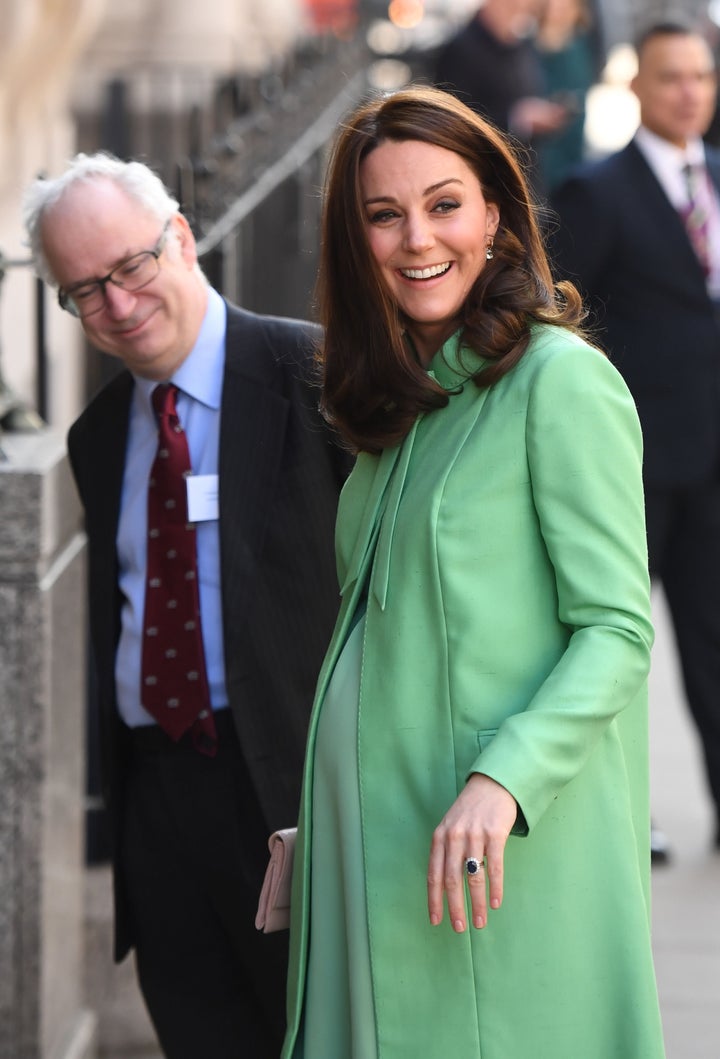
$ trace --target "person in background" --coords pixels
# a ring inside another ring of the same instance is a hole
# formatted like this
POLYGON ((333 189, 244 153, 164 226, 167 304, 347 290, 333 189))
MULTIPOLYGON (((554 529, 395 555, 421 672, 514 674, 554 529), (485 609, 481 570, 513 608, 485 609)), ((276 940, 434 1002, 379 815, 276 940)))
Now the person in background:
POLYGON ((265 1059, 277 1056, 283 1035, 287 940, 258 934, 253 920, 267 860, 267 834, 297 813, 306 727, 315 679, 337 609, 337 584, 331 556, 336 502, 348 463, 320 416, 310 368, 317 332, 301 322, 254 315, 231 305, 209 286, 198 264, 194 237, 176 202, 149 167, 105 156, 80 154, 58 178, 35 181, 25 196, 25 221, 38 273, 58 289, 59 304, 78 319, 90 344, 120 359, 125 368, 91 402, 69 432, 69 456, 85 511, 88 540, 90 622, 102 740, 103 775, 112 830, 117 960, 134 947, 139 983, 164 1053, 170 1059, 237 1059, 239 1054, 265 1059))
POLYGON ((319 680, 309 735, 293 882, 286 1059, 404 1059, 408 1056, 479 1056, 485 1059, 606 1059, 612 1055, 661 1059, 664 1053, 650 941, 647 680, 652 639, 641 473, 641 433, 634 404, 620 373, 581 335, 581 300, 570 283, 554 289, 527 183, 509 141, 483 118, 448 93, 418 86, 363 103, 344 121, 331 155, 325 195, 318 300, 322 325, 323 409, 358 457, 340 500, 336 538, 342 604, 319 680))
MULTIPOLYGON (((720 847, 720 494, 720 153, 701 142, 714 112, 717 86, 712 52, 703 36, 683 23, 669 22, 650 25, 637 42, 638 70, 632 86, 640 105, 640 127, 627 147, 600 162, 579 169, 558 190, 552 201, 560 221, 553 243, 558 272, 575 280, 592 307, 601 341, 624 376, 636 402, 644 434, 644 485, 651 573, 661 580, 672 618, 688 703, 700 736, 715 819, 713 844, 720 847)), ((659 830, 654 839, 655 859, 667 859, 669 849, 659 830)))
POLYGON ((564 104, 568 112, 568 119, 561 129, 538 140, 535 147, 543 186, 549 194, 584 157, 585 147, 584 135, 587 93, 597 78, 599 72, 596 61, 597 53, 591 34, 591 17, 586 0, 545 0, 539 21, 535 42, 544 78, 544 88, 549 99, 564 104))
POLYGON ((501 129, 511 134, 527 145, 536 145, 544 136, 559 133, 573 116, 574 107, 547 98, 543 72, 533 40, 543 0, 486 0, 473 17, 441 50, 438 56, 432 78, 435 85, 450 91, 501 129))

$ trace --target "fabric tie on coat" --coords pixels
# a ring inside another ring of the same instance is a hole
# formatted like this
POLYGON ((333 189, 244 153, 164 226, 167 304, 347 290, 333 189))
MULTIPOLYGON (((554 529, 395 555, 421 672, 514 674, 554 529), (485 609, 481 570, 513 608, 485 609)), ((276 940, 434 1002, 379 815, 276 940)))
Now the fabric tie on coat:
POLYGON ((357 460, 375 460, 376 467, 349 563, 340 591, 341 597, 346 597, 351 586, 365 576, 369 563, 373 563, 371 577, 371 590, 383 610, 385 606, 392 538, 418 423, 417 419, 409 433, 400 445, 389 449, 384 449, 379 457, 361 453, 357 460), (381 554, 380 540, 384 540, 381 554))
POLYGON ((201 628, 195 525, 188 522, 186 478, 191 472, 188 442, 176 412, 177 387, 162 383, 152 391, 152 402, 158 421, 158 449, 150 474, 148 489, 148 528, 146 586, 143 637, 141 689, 141 703, 173 740, 177 741, 190 729, 196 750, 212 757, 216 752, 217 738, 208 685, 201 628))
POLYGON ((365 461, 371 461, 376 465, 372 482, 361 518, 358 523, 358 530, 353 549, 341 586, 340 593, 345 598, 349 589, 363 574, 367 563, 374 554, 377 541, 377 527, 383 508, 389 481, 402 450, 402 445, 383 450, 379 457, 364 453, 358 455, 355 474, 365 461))
POLYGON ((423 417, 421 413, 416 419, 410 431, 403 441, 400 452, 387 488, 387 496, 377 543, 371 581, 371 590, 383 611, 386 605, 390 570, 390 561, 395 527, 419 422, 423 417))

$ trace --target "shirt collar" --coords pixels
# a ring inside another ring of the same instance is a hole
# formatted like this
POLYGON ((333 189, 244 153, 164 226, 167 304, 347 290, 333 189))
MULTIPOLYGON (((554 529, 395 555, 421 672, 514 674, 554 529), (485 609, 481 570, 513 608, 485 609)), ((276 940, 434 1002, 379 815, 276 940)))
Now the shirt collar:
MULTIPOLYGON (((221 403, 225 349, 226 319, 226 306, 224 300, 213 288, 209 286, 207 307, 199 333, 193 348, 169 381, 176 385, 188 396, 214 410, 219 410, 221 403)), ((157 380, 151 380, 134 375, 135 385, 148 409, 151 410, 151 394, 157 384, 157 380)))
POLYGON ((698 165, 705 165, 705 151, 702 139, 696 138, 688 141, 685 148, 680 148, 641 125, 636 132, 635 139, 638 145, 653 167, 664 170, 671 166, 675 169, 680 170, 687 164, 698 165))

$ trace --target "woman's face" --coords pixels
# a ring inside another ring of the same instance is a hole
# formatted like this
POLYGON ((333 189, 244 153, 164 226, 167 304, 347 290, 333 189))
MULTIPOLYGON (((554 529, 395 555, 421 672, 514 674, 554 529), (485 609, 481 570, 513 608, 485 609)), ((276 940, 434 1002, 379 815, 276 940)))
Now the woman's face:
POLYGON ((469 292, 486 263, 487 246, 496 233, 500 217, 497 204, 486 202, 477 175, 460 156, 444 148, 418 141, 384 141, 361 162, 360 177, 369 245, 385 280, 407 322, 408 329, 423 363, 427 364, 442 343, 457 328, 463 305, 469 292))

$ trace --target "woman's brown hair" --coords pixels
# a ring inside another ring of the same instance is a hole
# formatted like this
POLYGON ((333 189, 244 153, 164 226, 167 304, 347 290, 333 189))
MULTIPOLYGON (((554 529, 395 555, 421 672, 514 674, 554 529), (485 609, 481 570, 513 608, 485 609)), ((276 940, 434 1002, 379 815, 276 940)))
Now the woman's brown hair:
POLYGON ((483 269, 466 300, 461 326, 463 343, 488 361, 472 378, 479 387, 491 386, 516 365, 528 346, 531 321, 551 322, 576 330, 583 315, 580 298, 571 284, 560 284, 555 291, 529 188, 511 145, 498 130, 451 95, 430 87, 414 86, 360 105, 341 128, 330 157, 323 212, 320 264, 316 291, 318 309, 325 336, 319 356, 323 381, 322 411, 354 450, 374 452, 401 442, 419 414, 446 405, 449 394, 422 368, 405 333, 403 317, 384 282, 369 247, 360 179, 361 161, 384 141, 422 141, 450 150, 463 158, 479 178, 485 199, 498 205, 501 219, 494 241, 494 256, 483 269))

